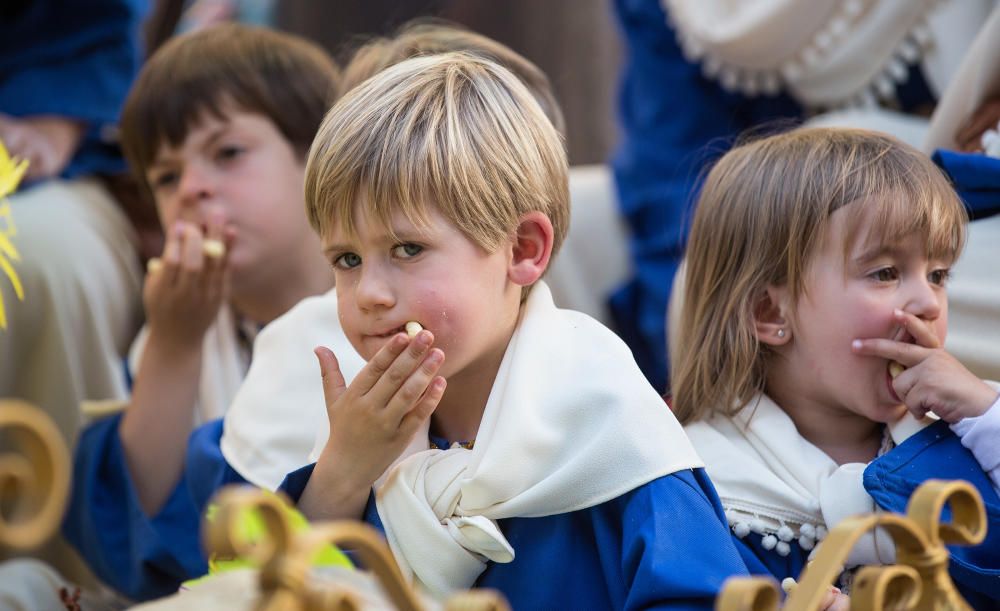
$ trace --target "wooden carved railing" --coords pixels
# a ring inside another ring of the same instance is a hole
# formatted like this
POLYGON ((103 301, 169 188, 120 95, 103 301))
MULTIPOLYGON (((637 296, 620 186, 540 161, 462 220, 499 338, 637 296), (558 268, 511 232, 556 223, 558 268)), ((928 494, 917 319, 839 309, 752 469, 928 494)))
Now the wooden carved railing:
POLYGON ((26 550, 38 547, 49 539, 59 526, 65 509, 70 483, 70 460, 68 451, 61 435, 52 420, 38 408, 19 400, 0 400, 0 437, 3 441, 0 451, 0 548, 26 550))
MULTIPOLYGON (((857 541, 868 532, 880 527, 891 536, 896 549, 896 565, 871 566, 860 569, 854 580, 850 608, 854 611, 910 610, 919 611, 972 610, 958 592, 948 573, 949 554, 945 545, 975 545, 984 541, 987 523, 982 499, 974 487, 965 482, 930 480, 919 487, 909 500, 906 516, 886 513, 851 517, 834 527, 818 549, 816 557, 805 569, 798 584, 789 594, 782 609, 786 611, 816 611, 842 569, 843 564, 857 541), (942 511, 946 505, 951 509, 951 522, 942 522, 942 511)), ((780 598, 777 585, 767 578, 736 578, 727 582, 717 600, 716 611, 778 611, 780 598)))
MULTIPOLYGON (((425 605, 401 573, 385 542, 373 528, 360 522, 342 521, 313 524, 308 531, 295 533, 282 505, 283 498, 246 487, 232 487, 222 490, 213 502, 220 508, 212 522, 206 525, 206 547, 218 556, 251 558, 260 566, 259 581, 261 595, 257 608, 262 611, 351 611, 362 608, 358 598, 348 589, 312 576, 312 562, 318 551, 328 544, 352 551, 368 571, 374 575, 391 604, 402 611, 424 611, 425 605), (265 525, 267 538, 253 544, 240 535, 240 516, 248 511, 256 511, 265 525)), ((500 594, 485 590, 473 590, 455 595, 444 604, 447 611, 509 611, 509 606, 500 594)))

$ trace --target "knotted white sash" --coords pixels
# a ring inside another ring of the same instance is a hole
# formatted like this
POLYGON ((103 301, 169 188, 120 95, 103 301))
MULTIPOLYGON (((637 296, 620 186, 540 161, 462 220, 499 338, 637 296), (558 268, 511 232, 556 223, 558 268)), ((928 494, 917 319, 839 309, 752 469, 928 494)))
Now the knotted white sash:
POLYGON ((565 513, 598 505, 666 474, 703 465, 674 417, 642 375, 627 347, 616 335, 585 314, 555 308, 548 288, 541 282, 533 288, 505 354, 487 404, 473 449, 428 450, 427 429, 418 432, 407 451, 376 485, 377 506, 391 549, 405 574, 437 596, 472 586, 489 561, 510 562, 516 553, 494 521, 511 517, 537 517, 565 513))

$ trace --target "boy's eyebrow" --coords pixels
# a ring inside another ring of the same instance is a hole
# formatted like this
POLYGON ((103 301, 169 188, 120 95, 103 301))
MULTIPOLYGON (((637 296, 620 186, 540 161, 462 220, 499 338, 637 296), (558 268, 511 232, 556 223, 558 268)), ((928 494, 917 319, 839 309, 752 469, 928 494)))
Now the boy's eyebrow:
POLYGON ((324 254, 328 256, 334 253, 340 252, 347 251, 351 250, 351 247, 345 244, 336 243, 325 246, 323 250, 324 254))

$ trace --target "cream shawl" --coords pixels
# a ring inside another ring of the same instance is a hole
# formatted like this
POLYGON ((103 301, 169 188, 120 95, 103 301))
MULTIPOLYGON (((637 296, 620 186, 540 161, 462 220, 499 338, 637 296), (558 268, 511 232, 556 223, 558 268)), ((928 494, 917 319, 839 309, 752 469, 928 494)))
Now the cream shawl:
POLYGON ((377 508, 392 550, 404 573, 438 597, 471 586, 489 561, 510 562, 516 553, 494 521, 512 517, 537 517, 571 512, 603 503, 664 475, 702 465, 678 422, 642 375, 625 344, 609 330, 584 314, 555 308, 548 286, 540 282, 531 292, 501 363, 473 449, 428 450, 427 429, 418 432, 409 448, 376 485, 377 508))
MULTIPOLYGON (((718 492, 731 527, 740 538, 752 532, 764 535, 763 546, 786 556, 794 543, 810 551, 825 535, 826 530, 848 516, 876 511, 876 506, 863 487, 861 478, 867 463, 851 463, 839 465, 821 450, 800 436, 793 422, 779 406, 766 395, 760 394, 733 417, 717 415, 708 420, 690 424, 684 428, 693 445, 706 462, 706 469, 718 492)), ((893 558, 893 549, 888 538, 881 536, 878 547, 871 536, 857 545, 847 565, 880 564, 893 558)), ((898 444, 931 422, 907 416, 889 428, 893 443, 898 444)))

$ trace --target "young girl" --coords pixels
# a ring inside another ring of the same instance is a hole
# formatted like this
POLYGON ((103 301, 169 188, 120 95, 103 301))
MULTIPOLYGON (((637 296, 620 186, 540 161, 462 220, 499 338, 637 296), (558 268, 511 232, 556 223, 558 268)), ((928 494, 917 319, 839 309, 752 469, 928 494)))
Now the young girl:
MULTIPOLYGON (((1000 502, 991 483, 1000 462, 995 444, 981 443, 1000 417, 996 388, 976 378, 941 348, 947 328, 946 281, 964 240, 966 214, 948 182, 925 156, 888 136, 853 130, 806 129, 770 137, 735 148, 713 167, 700 197, 687 253, 688 276, 680 319, 679 350, 672 369, 673 407, 710 472, 738 540, 776 578, 797 577, 817 542, 844 517, 881 508, 901 512, 911 491, 930 477, 969 479, 981 491, 993 518, 988 541, 978 548, 954 550, 951 573, 972 601, 976 596, 1000 599, 996 575, 1000 572, 1000 502), (916 421, 932 411, 947 422, 916 421)), ((893 549, 885 537, 860 543, 848 565, 891 562, 893 549)))

